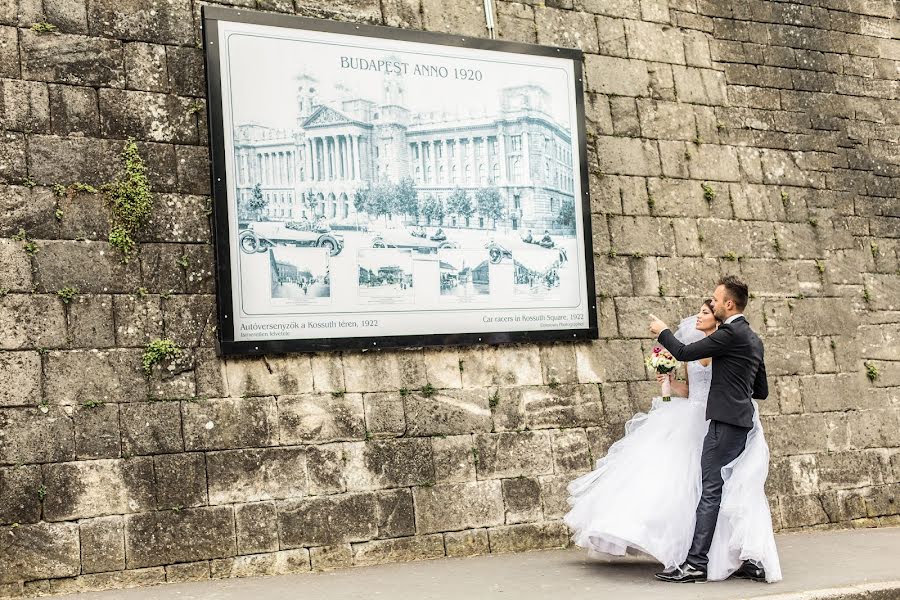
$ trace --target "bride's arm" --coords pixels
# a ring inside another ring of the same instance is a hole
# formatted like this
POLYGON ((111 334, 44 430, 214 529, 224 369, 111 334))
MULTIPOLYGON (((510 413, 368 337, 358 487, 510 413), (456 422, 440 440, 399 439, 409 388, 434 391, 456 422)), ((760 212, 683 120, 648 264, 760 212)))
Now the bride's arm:
MULTIPOLYGON (((686 369, 685 372, 685 382, 678 381, 673 378, 670 383, 670 388, 673 396, 688 398, 689 394, 689 377, 686 369)), ((661 383, 666 375, 661 374, 657 374, 656 380, 661 383)), ((670 373, 669 375, 674 375, 674 373, 670 373)))

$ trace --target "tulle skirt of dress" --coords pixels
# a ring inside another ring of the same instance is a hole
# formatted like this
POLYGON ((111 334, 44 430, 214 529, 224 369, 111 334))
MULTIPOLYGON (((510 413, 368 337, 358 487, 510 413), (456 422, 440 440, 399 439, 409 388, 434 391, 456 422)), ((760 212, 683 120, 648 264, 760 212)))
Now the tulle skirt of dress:
MULTIPOLYGON (((599 554, 624 555, 629 547, 651 555, 668 569, 684 562, 692 542, 696 509, 701 491, 701 454, 707 427, 705 403, 674 397, 669 403, 655 397, 650 413, 638 413, 627 423, 624 437, 611 446, 606 456, 598 460, 594 470, 572 481, 568 486, 570 510, 563 519, 573 531, 573 542, 593 556, 599 554)), ((768 582, 781 581, 781 572, 764 485, 768 470, 769 453, 757 414, 744 452, 723 469, 724 485, 722 502, 709 558, 708 575, 709 580, 724 580, 746 560, 751 560, 764 568, 768 582)))

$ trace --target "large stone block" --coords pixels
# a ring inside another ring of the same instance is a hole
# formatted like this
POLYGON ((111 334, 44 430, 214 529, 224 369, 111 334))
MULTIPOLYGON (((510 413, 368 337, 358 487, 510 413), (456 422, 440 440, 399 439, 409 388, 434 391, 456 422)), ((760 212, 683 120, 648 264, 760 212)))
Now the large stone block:
POLYGON ((578 381, 574 345, 566 342, 540 346, 541 363, 544 383, 551 385, 562 383, 574 383, 578 381))
POLYGON ((474 441, 472 435, 461 435, 457 436, 437 437, 431 438, 433 450, 434 470, 436 483, 457 483, 469 481, 475 481, 476 477, 475 456, 476 457, 474 441))
POLYGON ((347 443, 344 447, 344 476, 348 490, 356 491, 428 484, 435 482, 435 473, 431 441, 425 438, 414 439, 376 440, 365 442, 347 443))
POLYGON ((52 119, 51 130, 54 134, 63 136, 78 133, 88 136, 98 136, 100 131, 97 91, 93 88, 68 85, 51 85, 49 89, 49 102, 52 119))
POLYGON ((37 266, 36 283, 41 291, 51 293, 68 286, 75 287, 82 293, 133 293, 139 286, 139 272, 135 261, 124 263, 119 253, 115 251, 105 242, 46 241, 39 244, 39 251, 34 257, 37 266))
POLYGON ((71 347, 78 348, 108 348, 115 345, 115 339, 113 317, 113 306, 112 295, 80 295, 68 302, 68 333, 71 347))
POLYGON ((774 456, 819 453, 824 452, 828 446, 827 426, 825 416, 818 414, 801 414, 797 415, 782 415, 764 419, 763 425, 770 448, 774 456))
POLYGON ((304 548, 296 549, 249 556, 241 556, 210 561, 210 574, 213 578, 236 577, 258 577, 306 572, 310 570, 310 552, 304 548))
POLYGON ((682 33, 677 29, 656 23, 629 20, 624 22, 626 37, 628 41, 628 52, 630 58, 656 62, 682 64, 686 63, 682 33))
POLYGON ((39 354, 35 352, 0 352, 0 406, 33 406, 39 404, 42 398, 41 387, 41 359, 39 354))
POLYGON ((46 355, 45 382, 45 394, 49 402, 66 405, 73 404, 82 404, 87 401, 124 402, 144 399, 147 394, 147 385, 141 371, 141 352, 137 350, 114 349, 105 351, 91 350, 82 350, 51 352, 46 355))
POLYGON ((505 523, 509 524, 538 521, 542 519, 540 486, 537 479, 522 477, 501 480, 505 511, 505 523))
MULTIPOLYGON (((505 3, 497 6, 497 36, 501 39, 530 43, 536 43, 537 37, 533 7, 524 4, 510 3, 505 3)), ((385 8, 385 23, 390 25, 391 17, 387 11, 387 7, 396 4, 402 4, 406 5, 415 4, 412 0, 390 0, 382 4, 385 8)))
POLYGON ((849 436, 851 447, 855 449, 872 448, 890 448, 900 446, 900 411, 893 408, 885 408, 878 410, 853 411, 847 414, 849 429, 849 436))
POLYGON ((128 460, 115 459, 53 464, 45 467, 45 483, 47 494, 43 502, 45 519, 49 521, 59 521, 153 510, 155 506, 153 462, 148 458, 137 458, 128 460))
MULTIPOLYGON (((29 133, 35 132, 48 133, 50 128, 50 113, 48 93, 46 84, 35 82, 11 80, 0 80, 0 124, 4 129, 22 131, 29 133)), ((0 40, 0 49, 5 44, 0 40)), ((0 28, 1 32, 7 28, 0 28)), ((2 58, 0 58, 0 65, 2 65, 2 58)))
POLYGON ((866 289, 869 290, 870 296, 869 307, 875 310, 889 310, 894 311, 900 309, 900 278, 895 274, 871 274, 866 276, 866 289))
POLYGON ((615 216, 610 218, 610 229, 612 237, 612 247, 616 252, 631 254, 635 253, 664 256, 672 256, 675 251, 674 234, 670 220, 654 217, 619 217, 615 216))
POLYGON ((493 434, 477 434, 475 438, 477 453, 477 470, 479 478, 493 479, 526 475, 540 475, 553 473, 552 457, 546 450, 550 443, 549 431, 525 431, 523 432, 509 432, 493 434))
POLYGON ((544 476, 538 478, 540 485, 542 511, 544 519, 561 519, 571 508, 567 502, 568 494, 567 486, 571 482, 573 478, 571 474, 564 475, 544 476))
POLYGON ((9 349, 31 349, 58 348, 66 345, 65 317, 63 305, 58 298, 46 295, 15 295, 0 296, 0 350, 9 349))
POLYGON ((38 492, 42 482, 40 467, 36 465, 0 468, 0 525, 16 523, 33 523, 41 520, 41 502, 38 492))
POLYGON ((577 48, 589 53, 595 53, 599 51, 597 28, 593 15, 587 13, 556 9, 538 5, 535 10, 535 19, 538 43, 544 45, 577 48))
POLYGON ((0 409, 0 465, 11 464, 55 462, 75 459, 73 424, 71 417, 60 407, 48 407, 46 412, 36 408, 22 408, 0 409))
POLYGON ((639 176, 661 176, 661 166, 659 152, 657 146, 654 142, 635 138, 600 136, 596 137, 596 149, 599 168, 604 173, 639 176))
POLYGON ((393 391, 402 388, 400 367, 397 353, 379 351, 366 353, 356 352, 343 354, 341 358, 343 365, 343 376, 346 386, 344 391, 353 392, 393 391))
POLYGON ((813 367, 808 339, 799 337, 779 337, 767 337, 764 344, 765 352, 766 371, 769 376, 796 375, 805 375, 813 372, 813 367))
POLYGON ((587 79, 587 84, 586 88, 590 91, 606 94, 628 96, 649 96, 650 76, 646 63, 636 60, 588 54, 585 61, 585 71, 587 79))
POLYGON ((298 497, 306 495, 308 487, 306 473, 306 458, 303 448, 273 448, 269 449, 248 449, 207 453, 207 467, 210 504, 240 503, 298 497))
POLYGON ((709 217, 714 207, 704 197, 704 189, 696 181, 665 179, 648 179, 648 190, 653 199, 653 214, 657 216, 688 217, 709 217))
POLYGON ((209 507, 205 508, 190 508, 178 511, 161 511, 126 516, 125 522, 125 543, 128 569, 233 556, 236 552, 233 509, 229 507, 209 507))
POLYGON ((235 506, 235 516, 238 554, 254 554, 278 550, 277 512, 274 502, 260 502, 235 506))
POLYGON ((38 523, 14 528, 7 528, 4 532, 4 542, 0 546, 0 584, 49 578, 72 577, 80 574, 81 562, 78 534, 78 525, 74 523, 38 523))
POLYGON ((492 528, 488 530, 492 553, 517 552, 539 549, 559 548, 567 546, 569 535, 568 530, 562 522, 546 522, 542 523, 529 523, 492 528))
POLYGON ((504 520, 504 509, 501 484, 498 480, 437 485, 430 487, 418 487, 414 489, 417 530, 419 534, 468 529, 503 524, 504 520))
POLYGON ((326 354, 314 354, 310 356, 312 375, 313 373, 313 385, 315 390, 319 392, 341 392, 346 390, 344 375, 343 364, 341 355, 336 353, 330 353, 326 354))
POLYGON ((122 450, 125 455, 138 455, 168 453, 176 453, 184 450, 181 428, 181 410, 178 402, 134 402, 120 405, 120 423, 122 435, 122 450))
POLYGON ((124 45, 124 55, 126 75, 126 85, 127 89, 157 92, 163 92, 167 90, 168 84, 168 78, 165 46, 137 42, 124 45))
POLYGON ((0 183, 7 183, 11 182, 18 183, 23 182, 28 174, 26 162, 26 149, 24 137, 22 134, 11 132, 4 132, 0 137, 0 183))
MULTIPOLYGON (((143 241, 208 243, 210 239, 210 221, 208 213, 210 202, 208 197, 178 193, 180 194, 159 194, 155 196, 153 210, 139 238, 143 241)), ((185 147, 180 146, 176 147, 176 158, 180 166, 184 157, 180 149, 185 147)), ((205 148, 197 148, 205 152, 205 148)), ((191 269, 190 263, 186 269, 191 269)))
POLYGON ((306 462, 309 481, 309 493, 313 495, 340 493, 347 491, 346 481, 344 476, 347 454, 344 443, 335 443, 333 444, 318 444, 308 446, 306 462))
POLYGON ((366 433, 362 394, 345 394, 336 392, 328 394, 305 394, 293 396, 279 396, 278 401, 278 420, 279 438, 283 444, 293 444, 347 440, 359 440, 364 438, 366 433))
POLYGON ((141 296, 133 295, 113 295, 113 309, 116 328, 116 344, 121 347, 143 347, 151 341, 163 337, 162 326, 163 319, 160 304, 160 296, 152 295, 141 296))
POLYGON ((166 61, 168 66, 169 82, 170 89, 175 93, 182 96, 205 96, 205 76, 203 51, 197 48, 166 46, 166 61))
POLYGON ((378 538, 392 538, 416 534, 415 515, 412 492, 408 487, 400 489, 383 491, 376 493, 376 502, 378 506, 377 516, 378 538))
POLYGON ((101 132, 105 137, 116 138, 126 138, 131 137, 159 142, 178 143, 196 143, 198 139, 197 135, 196 120, 190 110, 192 101, 187 98, 150 92, 108 89, 101 89, 99 93, 99 103, 101 132))
POLYGON ((881 484, 883 480, 881 472, 881 462, 877 454, 873 452, 853 452, 828 453, 816 456, 818 488, 823 491, 865 487, 881 484))
POLYGON ((237 448, 269 446, 276 445, 278 438, 278 417, 274 398, 225 398, 182 403, 182 419, 184 431, 185 446, 187 450, 213 450, 237 448))
MULTIPOLYGON (((19 60, 19 51, 17 37, 17 31, 15 27, 0 26, 0 77, 6 77, 17 78, 20 76, 19 60)), ((15 4, 11 9, 15 12, 15 4)))
POLYGON ((439 534, 431 535, 372 541, 352 545, 353 553, 353 564, 360 566, 428 559, 443 558, 445 553, 443 536, 439 534))
POLYGON ((867 384, 863 373, 850 373, 833 375, 825 374, 801 378, 801 392, 804 409, 808 412, 819 412, 842 411, 857 409, 877 408, 878 404, 866 391, 867 384))
POLYGON ((543 383, 539 349, 534 346, 516 344, 518 345, 504 345, 496 348, 493 356, 493 360, 496 371, 496 381, 501 385, 538 385, 543 383))
POLYGON ((381 435, 398 436, 403 434, 406 429, 405 412, 403 398, 398 392, 379 392, 375 393, 364 394, 364 403, 366 430, 373 435, 381 435))
MULTIPOLYGON (((24 230, 30 238, 53 238, 57 236, 58 226, 54 214, 56 199, 49 189, 37 187, 11 186, 0 186, 0 234, 4 237, 12 237, 24 230)), ((24 255, 26 263, 31 263, 23 250, 22 243, 4 240, 5 254, 13 250, 24 255)), ((5 287, 14 289, 18 288, 4 283, 5 287)), ((30 285, 26 288, 30 291, 30 285)))
POLYGON ((461 0, 452 5, 448 5, 440 0, 422 0, 421 8, 424 24, 426 30, 478 37, 485 37, 487 33, 486 29, 483 3, 477 0, 461 0))
POLYGON ((697 314, 702 299, 709 295, 701 291, 696 298, 621 298, 616 298, 615 301, 619 332, 623 337, 636 338, 654 338, 649 330, 648 312, 654 314, 668 324, 675 325, 686 316, 697 314))
POLYGON ((335 496, 313 497, 301 500, 287 500, 278 502, 278 525, 280 544, 282 548, 297 548, 307 546, 333 545, 341 543, 367 541, 376 537, 378 533, 377 523, 378 519, 379 505, 374 494, 364 493, 335 496))
POLYGON ((167 337, 182 347, 194 348, 200 346, 212 347, 215 343, 216 312, 215 296, 199 294, 179 294, 162 299, 163 312, 167 315, 164 324, 164 331, 167 337))
POLYGON ((579 428, 573 428, 551 432, 553 459, 553 469, 555 473, 575 473, 589 471, 592 463, 591 458, 590 447, 587 436, 584 430, 579 428))
POLYGON ((229 359, 225 361, 225 373, 229 394, 236 396, 251 396, 295 394, 312 391, 313 384, 312 373, 308 357, 302 355, 287 357, 275 356, 244 359, 229 359))
POLYGON ((579 381, 583 383, 597 383, 617 381, 634 381, 646 379, 643 351, 639 340, 601 340, 587 343, 579 344, 576 348, 576 360, 579 377, 579 381))
POLYGON ((491 411, 489 407, 489 391, 484 389, 473 390, 442 390, 427 396, 417 393, 412 393, 405 397, 407 424, 406 434, 411 436, 452 435, 491 430, 491 411))
POLYGON ((494 423, 496 431, 582 426, 599 424, 602 417, 602 411, 600 394, 595 384, 569 384, 556 387, 530 387, 500 388, 497 393, 497 404, 494 410, 494 423))
POLYGON ((156 507, 163 510, 170 509, 204 505, 208 503, 207 461, 201 453, 161 454, 153 457, 156 484, 156 507))
POLYGON ((88 17, 89 28, 92 35, 101 35, 120 39, 153 42, 165 44, 188 46, 193 44, 191 5, 188 0, 174 0, 162 6, 137 0, 99 0, 90 3, 88 17))
POLYGON ((30 291, 32 283, 31 272, 31 262, 29 256, 23 250, 19 242, 3 239, 0 243, 0 287, 4 292, 15 291, 30 291))
POLYGON ((444 533, 444 543, 447 557, 458 557, 488 554, 490 552, 488 536, 486 529, 475 529, 463 531, 444 533))
POLYGON ((429 350, 425 352, 424 357, 427 381, 434 387, 439 389, 446 388, 462 388, 462 375, 465 365, 457 348, 444 348, 436 350, 429 350))
POLYGON ((21 53, 23 74, 27 79, 81 85, 100 85, 114 87, 123 87, 125 78, 123 46, 121 42, 116 40, 68 34, 44 35, 27 30, 21 30, 21 53))
POLYGON ((80 541, 82 555, 82 573, 93 573, 115 571, 120 571, 126 569, 124 534, 124 522, 122 516, 109 516, 80 521, 79 527, 80 541))
POLYGON ((854 334, 859 323, 858 317, 854 311, 852 304, 841 298, 807 298, 794 301, 793 314, 801 318, 795 318, 792 324, 793 330, 799 335, 850 335, 854 334))
POLYGON ((76 408, 74 412, 75 438, 76 455, 78 459, 89 459, 118 458, 121 454, 120 442, 121 438, 120 427, 119 408, 116 403, 96 405, 90 404, 76 408))

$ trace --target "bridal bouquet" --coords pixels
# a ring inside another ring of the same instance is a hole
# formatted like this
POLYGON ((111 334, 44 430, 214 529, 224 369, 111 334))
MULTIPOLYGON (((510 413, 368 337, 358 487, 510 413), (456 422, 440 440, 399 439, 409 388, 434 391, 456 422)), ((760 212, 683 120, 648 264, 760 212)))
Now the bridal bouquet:
MULTIPOLYGON (((658 373, 667 374, 675 370, 679 363, 666 349, 658 345, 653 348, 651 353, 646 360, 646 364, 658 373)), ((671 400, 671 390, 670 377, 667 377, 662 383, 662 389, 661 393, 663 402, 671 400)))

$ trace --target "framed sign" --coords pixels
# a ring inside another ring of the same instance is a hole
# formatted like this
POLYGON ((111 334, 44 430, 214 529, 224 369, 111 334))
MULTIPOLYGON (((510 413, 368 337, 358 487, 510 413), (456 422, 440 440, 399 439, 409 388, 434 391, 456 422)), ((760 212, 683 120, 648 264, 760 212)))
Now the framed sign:
POLYGON ((581 51, 203 6, 214 205, 220 352, 227 355, 298 351, 597 338, 583 107, 581 51))

